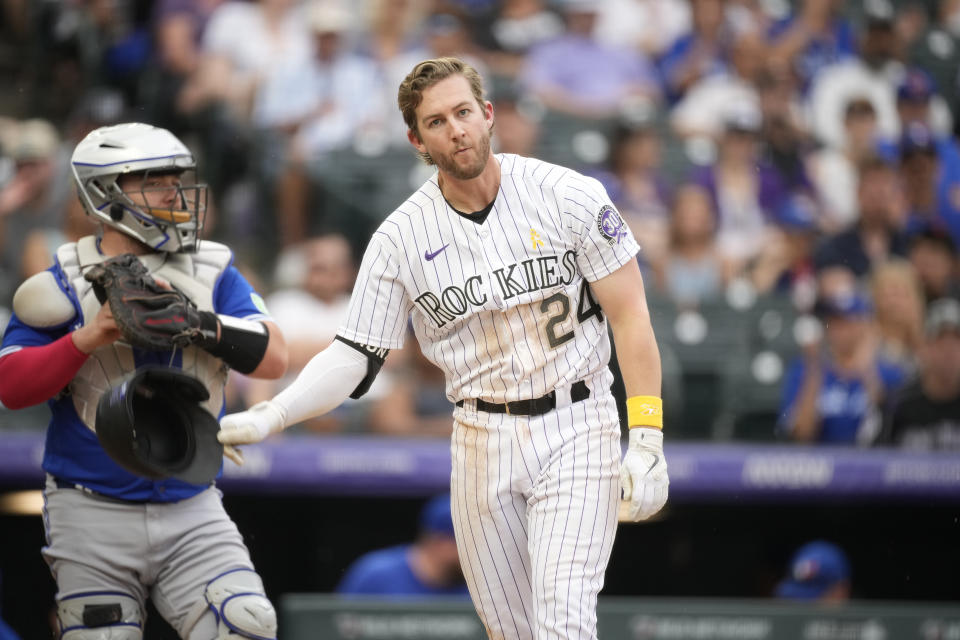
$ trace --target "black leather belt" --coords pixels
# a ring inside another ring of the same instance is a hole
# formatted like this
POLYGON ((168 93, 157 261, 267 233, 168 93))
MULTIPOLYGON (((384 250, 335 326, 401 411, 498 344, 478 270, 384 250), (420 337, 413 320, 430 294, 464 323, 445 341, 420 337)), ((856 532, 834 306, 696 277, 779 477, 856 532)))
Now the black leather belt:
MULTIPOLYGON (((514 401, 506 403, 493 403, 480 399, 475 400, 476 410, 491 413, 504 413, 511 415, 535 416, 544 414, 556 408, 556 391, 551 392, 539 398, 514 401)), ((579 402, 590 397, 590 390, 584 381, 577 381, 570 386, 571 403, 579 402)), ((465 403, 461 399, 456 403, 456 407, 462 407, 465 403)))

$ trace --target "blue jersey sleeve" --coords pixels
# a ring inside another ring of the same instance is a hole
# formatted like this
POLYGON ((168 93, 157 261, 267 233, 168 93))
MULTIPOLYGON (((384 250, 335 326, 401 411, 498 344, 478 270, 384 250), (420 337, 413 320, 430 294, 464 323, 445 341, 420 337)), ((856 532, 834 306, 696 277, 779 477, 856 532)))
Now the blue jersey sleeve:
POLYGON ((25 324, 14 314, 11 318, 5 330, 0 348, 0 355, 15 347, 42 346, 53 342, 64 335, 68 331, 62 328, 57 332, 43 331, 25 324))
POLYGON ((263 299, 246 279, 232 264, 223 273, 215 285, 214 296, 214 310, 218 313, 242 319, 257 321, 272 321, 263 299))

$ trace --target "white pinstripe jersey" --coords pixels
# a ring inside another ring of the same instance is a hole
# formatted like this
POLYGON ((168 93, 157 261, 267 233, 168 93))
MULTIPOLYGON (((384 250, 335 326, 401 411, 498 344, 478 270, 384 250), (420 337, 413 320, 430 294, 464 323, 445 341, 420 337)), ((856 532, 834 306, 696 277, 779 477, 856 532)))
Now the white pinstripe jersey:
POLYGON ((502 181, 491 211, 482 224, 461 216, 444 200, 435 174, 380 225, 366 249, 344 325, 337 331, 342 337, 368 346, 391 349, 402 346, 409 316, 424 355, 445 372, 450 401, 472 398, 501 402, 540 397, 556 388, 604 371, 611 353, 606 324, 584 281, 599 280, 634 258, 639 247, 598 181, 563 167, 516 155, 498 154, 502 181))

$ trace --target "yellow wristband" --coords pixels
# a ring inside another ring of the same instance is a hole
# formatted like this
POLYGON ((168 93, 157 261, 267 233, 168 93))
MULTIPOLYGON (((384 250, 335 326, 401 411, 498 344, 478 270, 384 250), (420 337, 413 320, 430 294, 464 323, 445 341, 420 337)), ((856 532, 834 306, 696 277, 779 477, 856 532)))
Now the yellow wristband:
POLYGON ((651 427, 663 429, 663 416, 662 399, 655 396, 633 396, 628 398, 626 402, 627 406, 628 425, 630 428, 637 427, 651 427))

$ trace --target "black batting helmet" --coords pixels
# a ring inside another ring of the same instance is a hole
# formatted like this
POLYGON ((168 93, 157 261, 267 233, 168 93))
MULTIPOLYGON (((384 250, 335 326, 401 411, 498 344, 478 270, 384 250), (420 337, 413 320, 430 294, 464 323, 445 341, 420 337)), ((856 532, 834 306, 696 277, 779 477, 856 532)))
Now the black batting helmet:
POLYGON ((132 473, 154 480, 172 477, 194 484, 209 484, 216 476, 222 463, 223 445, 216 439, 219 426, 217 419, 198 403, 209 399, 209 392, 201 382, 179 369, 151 365, 139 368, 121 384, 105 392, 98 403, 95 427, 100 444, 115 462, 132 473))

